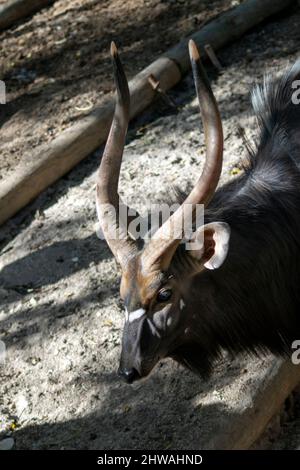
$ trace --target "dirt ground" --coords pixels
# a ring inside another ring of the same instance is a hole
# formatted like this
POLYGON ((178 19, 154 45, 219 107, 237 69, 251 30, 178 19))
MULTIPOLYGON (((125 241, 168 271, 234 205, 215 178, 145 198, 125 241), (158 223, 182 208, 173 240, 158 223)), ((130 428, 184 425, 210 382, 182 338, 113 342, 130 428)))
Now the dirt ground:
MULTIPOLYGON (((170 361, 161 363, 147 381, 128 386, 120 382, 116 375, 119 355, 123 314, 119 299, 119 274, 107 246, 95 236, 94 180, 101 148, 40 196, 34 203, 0 229, 1 254, 0 259, 0 338, 7 347, 6 361, 0 368, 0 418, 1 436, 13 434, 16 449, 130 449, 135 448, 198 449, 210 433, 217 432, 227 415, 238 412, 239 400, 247 383, 253 381, 268 359, 238 358, 233 364, 224 358, 216 367, 214 375, 207 383, 170 361)), ((142 40, 139 26, 115 24, 113 2, 58 2, 52 8, 57 9, 54 23, 46 23, 48 13, 44 11, 11 31, 1 34, 15 52, 17 40, 29 34, 33 23, 40 26, 31 37, 33 58, 20 57, 15 66, 9 65, 5 72, 7 78, 24 63, 29 70, 45 70, 45 81, 38 94, 30 96, 31 81, 20 91, 17 84, 9 97, 9 115, 1 124, 6 158, 14 147, 17 161, 20 147, 37 145, 50 136, 45 130, 50 121, 54 135, 71 122, 75 106, 85 106, 88 100, 98 99, 98 86, 107 92, 111 85, 108 65, 107 46, 116 28, 124 50, 122 57, 130 76, 147 63, 141 52, 154 41, 153 54, 170 45, 154 39, 153 32, 142 40), (101 44, 99 51, 88 56, 88 46, 84 41, 84 32, 74 51, 64 42, 57 47, 64 50, 66 67, 57 65, 55 82, 47 82, 54 74, 52 67, 59 55, 53 45, 43 59, 34 46, 34 35, 40 31, 40 42, 48 43, 46 31, 57 30, 57 41, 63 40, 66 30, 71 37, 76 23, 68 21, 74 17, 87 30, 95 24, 93 48, 101 44), (100 83, 90 76, 79 80, 71 66, 77 51, 94 64, 101 58, 105 72, 100 83), (88 15, 85 5, 95 8, 101 5, 106 13, 101 16, 88 15), (105 40, 100 40, 97 33, 101 20, 102 28, 110 32, 105 40), (70 82, 64 84, 64 73, 68 74, 70 82), (61 29, 56 28, 57 21, 62 21, 61 29), (5 133, 11 129, 10 140, 5 133), (136 61, 137 52, 142 61, 136 61)), ((204 152, 203 136, 191 76, 187 77, 169 94, 178 107, 170 109, 159 101, 130 126, 121 178, 121 187, 129 204, 141 209, 152 199, 163 197, 174 183, 184 188, 190 179, 195 180, 201 169, 204 152)), ((255 139, 256 123, 249 103, 249 90, 253 82, 261 80, 265 69, 277 73, 299 58, 300 35, 299 31, 300 7, 267 21, 217 55, 225 68, 221 74, 208 67, 209 74, 224 122, 225 146, 223 182, 238 173, 245 150, 237 125, 243 126, 249 139, 255 139)), ((257 446, 263 448, 297 448, 300 444, 299 400, 296 395, 285 407, 257 446)), ((201 2, 134 2, 128 5, 175 5, 179 10, 188 12, 188 5, 197 5, 201 22, 201 2)), ((177 42, 187 29, 175 29, 169 41, 177 42)), ((202 2, 220 9, 230 2, 202 2)), ((145 31, 153 24, 143 15, 145 31)), ((8 173, 13 164, 9 163, 4 171, 8 173)), ((11 59, 7 48, 6 63, 11 59)), ((191 19, 189 29, 196 29, 191 19)), ((174 15, 180 26, 179 15, 174 15)))
POLYGON ((30 157, 32 150, 44 143, 50 141, 89 112, 109 94, 112 86, 109 48, 111 40, 115 40, 122 48, 122 53, 129 78, 134 75, 170 46, 175 44, 182 38, 236 2, 228 0, 188 0, 108 0, 59 0, 54 3, 52 7, 43 9, 27 21, 20 21, 18 25, 0 34, 1 51, 0 68, 0 78, 6 82, 8 104, 0 109, 0 121, 1 131, 0 179, 6 177, 20 161, 30 157), (160 36, 155 31, 163 31, 163 42, 160 36))

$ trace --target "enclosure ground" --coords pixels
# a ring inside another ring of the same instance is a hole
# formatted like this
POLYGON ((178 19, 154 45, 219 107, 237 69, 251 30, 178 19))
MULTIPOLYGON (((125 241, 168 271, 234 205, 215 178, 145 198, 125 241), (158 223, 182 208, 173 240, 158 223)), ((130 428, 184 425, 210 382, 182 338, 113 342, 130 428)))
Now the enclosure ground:
MULTIPOLYGON (((118 380, 116 373, 120 349, 120 335, 123 323, 123 314, 118 292, 119 274, 106 244, 95 236, 94 180, 101 149, 47 190, 30 206, 1 228, 0 283, 1 287, 0 338, 7 345, 7 360, 1 371, 0 419, 5 433, 12 431, 18 449, 68 448, 109 449, 201 448, 228 423, 228 419, 237 417, 247 398, 251 404, 247 391, 259 378, 270 362, 270 358, 258 359, 243 357, 231 362, 226 356, 217 366, 211 379, 205 382, 171 361, 164 361, 147 380, 129 387, 118 380)), ((185 187, 190 179, 195 181, 203 165, 204 143, 192 81, 190 75, 169 94, 178 108, 168 107, 159 101, 130 127, 121 178, 121 188, 130 204, 141 209, 155 198, 164 199, 173 184, 185 187)), ((265 69, 277 73, 298 59, 300 40, 299 26, 300 8, 271 20, 218 54, 225 71, 219 75, 212 68, 208 70, 221 111, 224 124, 225 146, 223 182, 238 173, 245 150, 237 125, 242 125, 251 141, 257 136, 255 120, 249 104, 249 90, 253 81, 261 81, 265 69)), ((299 444, 299 420, 296 406, 290 415, 285 408, 265 438, 262 448, 296 448, 299 444), (292 430, 294 439, 287 435, 292 430)), ((59 113, 56 121, 55 112, 57 101, 62 94, 63 84, 59 81, 59 87, 52 95, 50 83, 43 92, 53 107, 45 109, 45 117, 28 113, 28 128, 19 134, 20 144, 30 145, 39 129, 47 124, 47 117, 54 116, 52 124, 58 133, 61 128, 59 113)), ((131 75, 148 61, 137 64, 136 52, 148 47, 141 42, 130 51, 130 32, 126 37, 124 61, 131 75)), ((81 85, 69 89, 75 104, 86 105, 81 100, 97 94, 91 77, 91 95, 83 95, 81 85)), ((72 14, 85 17, 80 2, 72 2, 72 14)), ((20 124, 26 121, 26 106, 17 105, 20 124)), ((109 92, 111 83, 107 73, 101 84, 109 92)), ((85 55, 84 43, 77 46, 85 55)), ((26 28, 26 23, 18 28, 26 28)))
POLYGON ((112 86, 111 63, 109 53, 110 41, 114 40, 120 45, 128 76, 132 77, 168 48, 224 10, 237 3, 229 0, 200 1, 162 0, 111 0, 58 0, 51 7, 45 8, 28 20, 19 22, 17 26, 0 33, 1 51, 0 78, 6 82, 8 105, 0 107, 0 124, 1 128, 0 141, 1 150, 0 161, 0 181, 11 173, 18 163, 31 159, 32 153, 44 143, 51 141, 63 131, 88 114, 95 105, 99 105, 111 92, 112 86), (157 31, 163 32, 163 41, 161 36, 157 31))

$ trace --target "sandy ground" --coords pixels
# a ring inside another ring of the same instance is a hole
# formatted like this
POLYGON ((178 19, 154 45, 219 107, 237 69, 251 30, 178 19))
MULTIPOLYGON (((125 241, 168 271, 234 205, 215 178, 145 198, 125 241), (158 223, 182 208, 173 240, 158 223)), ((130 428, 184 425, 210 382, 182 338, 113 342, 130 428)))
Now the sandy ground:
POLYGON ((129 77, 134 75, 170 46, 176 44, 180 39, 229 7, 237 1, 228 0, 125 0, 58 0, 51 7, 45 8, 26 21, 22 20, 15 27, 0 33, 1 54, 0 63, 0 78, 6 82, 8 104, 0 109, 0 124, 1 128, 0 141, 1 150, 0 161, 0 180, 10 174, 18 163, 31 157, 32 151, 44 143, 50 141, 85 115, 95 106, 100 104, 111 91, 112 86, 109 50, 111 40, 122 46, 123 55, 129 77), (155 31, 163 31, 163 42, 160 36, 155 31))
MULTIPOLYGON (((6 361, 0 368, 1 393, 0 400, 0 424, 3 436, 12 431, 16 449, 71 448, 106 449, 199 448, 209 434, 220 431, 225 417, 239 411, 239 400, 247 386, 264 366, 266 359, 239 358, 234 364, 225 359, 216 366, 214 376, 206 383, 169 360, 159 365, 147 381, 128 386, 120 382, 116 376, 123 316, 118 294, 119 274, 106 244, 95 236, 94 180, 101 150, 80 164, 70 173, 42 194, 37 200, 1 229, 0 284, 1 288, 0 337, 7 347, 6 361)), ((129 132, 121 178, 121 189, 130 205, 142 208, 149 202, 166 195, 174 183, 184 188, 190 180, 195 181, 201 169, 204 153, 203 138, 192 81, 189 75, 170 95, 177 105, 177 109, 169 108, 159 102, 132 124, 129 132)), ((298 56, 300 40, 299 30, 300 8, 287 15, 283 14, 253 31, 237 43, 219 53, 219 58, 225 69, 219 76, 212 68, 208 70, 224 121, 225 146, 223 182, 237 173, 245 151, 237 126, 245 127, 248 138, 255 139, 256 127, 249 101, 249 89, 254 81, 260 80, 266 69, 275 73, 294 62, 298 56)), ((297 396, 291 412, 276 418, 278 426, 273 426, 262 442, 261 447, 295 448, 300 444, 297 396)))

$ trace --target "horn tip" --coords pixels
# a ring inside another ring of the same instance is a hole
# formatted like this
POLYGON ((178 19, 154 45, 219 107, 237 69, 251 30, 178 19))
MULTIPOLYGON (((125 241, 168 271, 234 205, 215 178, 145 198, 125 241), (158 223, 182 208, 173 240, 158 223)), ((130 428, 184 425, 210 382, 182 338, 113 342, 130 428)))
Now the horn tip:
POLYGON ((116 57, 118 53, 118 51, 116 45, 114 41, 111 42, 110 52, 112 57, 116 57))
POLYGON ((190 39, 189 42, 189 50, 190 58, 195 61, 199 60, 200 58, 199 50, 198 49, 194 40, 190 39))

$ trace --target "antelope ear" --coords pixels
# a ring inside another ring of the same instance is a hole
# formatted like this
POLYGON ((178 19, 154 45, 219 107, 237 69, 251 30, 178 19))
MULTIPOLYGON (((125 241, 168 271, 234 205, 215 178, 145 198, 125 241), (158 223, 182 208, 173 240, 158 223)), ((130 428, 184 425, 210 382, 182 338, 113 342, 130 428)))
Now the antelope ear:
POLYGON ((223 263, 228 253, 230 234, 230 227, 227 223, 221 222, 213 222, 205 225, 197 229, 192 236, 188 245, 189 255, 196 259, 208 269, 212 270, 220 267, 223 263))

